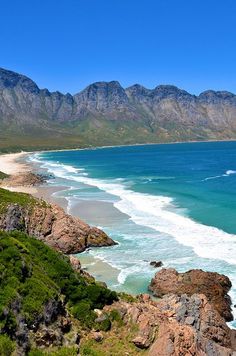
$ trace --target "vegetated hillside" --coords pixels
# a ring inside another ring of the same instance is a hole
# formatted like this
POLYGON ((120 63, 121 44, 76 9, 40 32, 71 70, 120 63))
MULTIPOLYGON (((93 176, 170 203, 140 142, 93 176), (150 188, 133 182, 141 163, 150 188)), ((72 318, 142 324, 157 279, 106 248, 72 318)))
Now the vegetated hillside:
POLYGON ((206 91, 197 96, 191 94, 174 86, 168 85, 161 85, 151 90, 137 84, 125 89, 116 81, 94 83, 76 95, 68 94, 64 95, 59 92, 50 92, 46 89, 40 89, 31 79, 11 71, 0 69, 0 149, 6 151, 24 149, 32 149, 65 148, 123 144, 202 140, 236 139, 236 95, 225 91, 206 91))
MULTIPOLYGON (((71 266, 68 258, 52 250, 41 242, 17 231, 12 233, 0 232, 0 351, 0 355, 10 355, 15 348, 22 355, 32 349, 49 344, 60 347, 68 345, 68 350, 64 355, 69 355, 73 351, 75 355, 79 339, 80 329, 96 327, 96 320, 95 308, 101 308, 117 299, 116 293, 75 272, 71 266), (77 327, 73 329, 72 320, 69 313, 78 321, 77 327)), ((97 328, 103 330, 108 322, 101 323, 97 328)))

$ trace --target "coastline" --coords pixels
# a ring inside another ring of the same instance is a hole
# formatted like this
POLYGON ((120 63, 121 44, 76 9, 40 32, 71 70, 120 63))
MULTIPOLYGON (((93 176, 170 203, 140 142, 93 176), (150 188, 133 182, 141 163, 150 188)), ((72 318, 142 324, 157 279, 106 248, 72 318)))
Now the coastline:
MULTIPOLYGON (((122 212, 114 207, 112 203, 93 200, 84 200, 79 198, 75 206, 69 206, 67 198, 60 194, 60 191, 69 190, 68 186, 63 186, 63 181, 55 182, 62 184, 55 185, 52 180, 53 185, 47 182, 39 186, 27 187, 3 187, 5 188, 14 191, 32 194, 34 197, 43 199, 49 203, 54 203, 60 206, 68 213, 75 217, 79 217, 91 225, 104 228, 108 226, 108 230, 105 229, 112 238, 114 238, 109 232, 109 227, 106 223, 110 220, 114 222, 113 230, 119 231, 118 227, 122 223, 122 212)), ((93 248, 79 254, 77 256, 81 263, 83 269, 92 275, 99 281, 105 281, 110 288, 120 292, 124 291, 130 294, 136 295, 138 292, 147 293, 147 280, 136 280, 134 279, 126 281, 124 287, 124 281, 127 277, 126 272, 129 272, 130 267, 125 269, 117 263, 113 263, 113 259, 103 259, 103 250, 93 248), (134 288, 139 288, 137 293, 134 288)), ((36 162, 31 162, 26 158, 30 155, 35 153, 33 152, 29 153, 23 152, 19 154, 12 154, 0 156, 0 170, 17 173, 22 173, 30 171, 36 173, 48 170, 45 168, 40 168, 40 164, 36 162)), ((173 258, 166 258, 161 255, 161 251, 156 250, 158 254, 150 259, 140 261, 146 273, 150 268, 150 276, 156 272, 149 267, 149 262, 153 259, 164 261, 165 268, 173 267, 180 271, 184 271, 181 265, 175 264, 173 258)), ((176 241, 170 239, 172 247, 170 249, 171 251, 175 248, 176 241)), ((216 268, 210 268, 211 271, 221 272, 220 265, 216 268)), ((144 237, 147 228, 143 227, 142 230, 144 237)), ((187 253, 187 249, 183 246, 184 253, 187 253)), ((115 249, 119 255, 119 247, 115 249)), ((196 262, 193 266, 198 266, 196 262)), ((184 260, 179 259, 185 264, 184 260)), ((162 243, 160 239, 158 244, 162 243)), ((233 289, 229 294, 233 293, 233 289)), ((127 219, 127 214, 124 218, 127 219)), ((131 250, 128 245, 128 250, 131 250)), ((126 225, 126 228, 130 226, 126 225)))
POLYGON ((152 142, 142 143, 120 144, 115 145, 95 146, 91 146, 79 147, 69 148, 47 149, 42 149, 31 151, 23 151, 19 149, 19 152, 11 152, 7 153, 3 152, 0 151, 0 157, 5 156, 16 155, 23 154, 21 155, 35 154, 33 153, 54 152, 73 151, 103 149, 109 148, 130 147, 143 146, 164 145, 186 144, 203 143, 213 143, 236 142, 236 138, 234 139, 218 140, 212 139, 214 140, 201 140, 185 141, 181 141, 159 142, 152 142))

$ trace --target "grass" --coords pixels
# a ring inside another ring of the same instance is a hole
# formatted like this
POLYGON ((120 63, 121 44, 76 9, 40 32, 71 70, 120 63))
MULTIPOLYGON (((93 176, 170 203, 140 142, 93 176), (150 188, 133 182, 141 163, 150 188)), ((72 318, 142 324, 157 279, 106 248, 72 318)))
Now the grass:
POLYGON ((137 331, 135 326, 131 323, 128 325, 121 325, 119 321, 112 324, 112 330, 109 332, 103 334, 104 338, 102 341, 98 342, 90 338, 82 339, 80 348, 80 352, 81 356, 108 356, 127 355, 132 356, 143 355, 147 355, 148 351, 139 349, 133 344, 132 340, 136 334, 137 331))
POLYGON ((13 341, 6 335, 0 335, 0 355, 3 356, 11 356, 13 352, 15 349, 15 345, 14 341, 13 341))
POLYGON ((1 188, 0 189, 0 213, 3 213, 6 209, 9 204, 17 204, 23 207, 30 207, 36 204, 40 204, 38 203, 42 201, 37 200, 30 195, 25 193, 22 193, 12 192, 8 190, 1 188))
POLYGON ((11 152, 43 150, 83 148, 87 147, 143 143, 156 143, 184 141, 219 140, 225 140, 235 138, 236 133, 228 130, 224 132, 215 131, 202 127, 197 128, 180 124, 176 126, 173 122, 167 120, 161 123, 155 122, 150 124, 150 120, 145 118, 134 120, 126 120, 122 117, 118 120, 111 120, 100 117, 89 117, 82 120, 59 123, 47 120, 37 121, 37 124, 30 123, 20 126, 14 121, 10 124, 4 124, 0 122, 0 152, 6 153, 11 152))
POLYGON ((76 356, 78 355, 78 351, 76 347, 62 347, 55 351, 31 350, 28 354, 28 356, 49 356, 76 356))

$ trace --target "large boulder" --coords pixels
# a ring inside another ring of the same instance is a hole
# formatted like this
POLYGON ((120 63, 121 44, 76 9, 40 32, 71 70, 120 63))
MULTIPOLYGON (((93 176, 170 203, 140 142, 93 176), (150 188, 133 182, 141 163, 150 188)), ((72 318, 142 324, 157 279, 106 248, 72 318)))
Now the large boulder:
POLYGON ((169 294, 175 294, 179 296, 183 294, 190 296, 196 293, 204 294, 213 306, 226 321, 232 321, 233 317, 231 309, 231 300, 228 294, 227 294, 232 285, 228 277, 214 272, 208 272, 198 269, 193 270, 183 273, 179 273, 174 269, 171 268, 167 269, 163 269, 156 273, 149 286, 149 290, 152 291, 154 296, 159 297, 169 294))

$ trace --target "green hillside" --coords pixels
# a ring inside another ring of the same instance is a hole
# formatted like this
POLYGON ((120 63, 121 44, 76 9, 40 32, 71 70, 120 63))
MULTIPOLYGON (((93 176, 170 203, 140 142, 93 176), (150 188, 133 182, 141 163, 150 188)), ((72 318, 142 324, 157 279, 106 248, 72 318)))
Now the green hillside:
MULTIPOLYGON (((17 344, 20 345, 22 340, 17 336, 20 332, 22 321, 26 326, 27 331, 34 329, 38 319, 43 318, 45 308, 48 303, 61 303, 63 307, 65 305, 68 312, 74 316, 84 328, 91 328, 94 326, 96 315, 93 310, 96 308, 102 308, 105 304, 109 304, 117 298, 116 293, 82 276, 73 270, 69 262, 68 258, 52 250, 41 242, 22 233, 18 232, 7 233, 5 232, 0 232, 0 339, 0 355, 10 355, 17 344)), ((29 348, 31 347, 31 343, 29 339, 29 348)), ((100 325, 101 328, 105 326, 100 325)))

